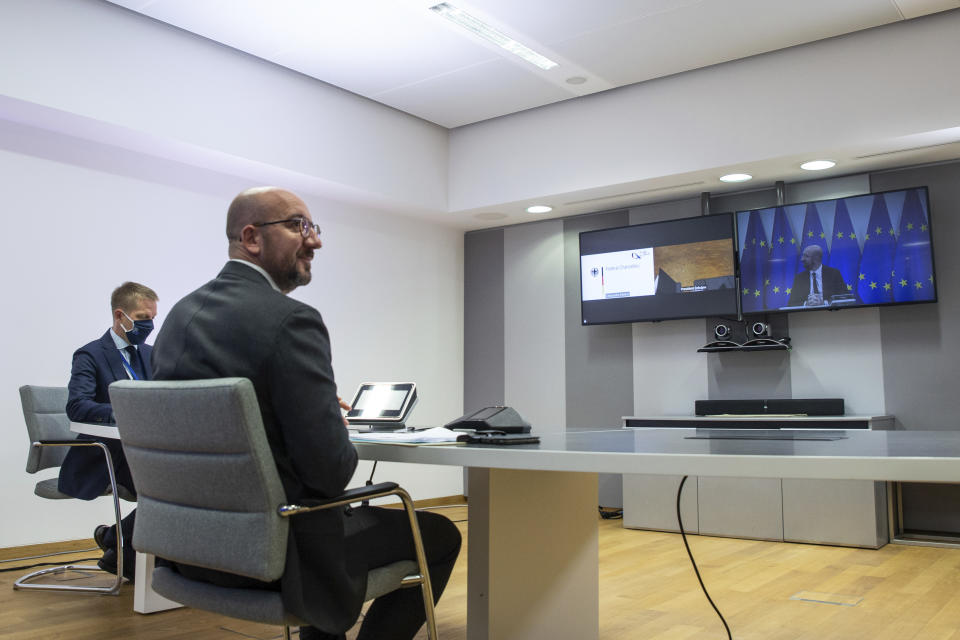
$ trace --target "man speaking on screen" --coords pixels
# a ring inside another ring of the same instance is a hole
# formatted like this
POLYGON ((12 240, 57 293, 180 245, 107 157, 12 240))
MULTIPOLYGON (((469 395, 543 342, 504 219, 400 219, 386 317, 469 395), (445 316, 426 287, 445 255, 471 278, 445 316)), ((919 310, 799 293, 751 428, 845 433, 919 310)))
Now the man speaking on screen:
POLYGON ((834 268, 822 264, 823 249, 818 245, 813 244, 806 247, 803 251, 800 258, 804 268, 795 277, 791 290, 788 306, 826 306, 833 295, 849 293, 846 284, 840 271, 834 268))

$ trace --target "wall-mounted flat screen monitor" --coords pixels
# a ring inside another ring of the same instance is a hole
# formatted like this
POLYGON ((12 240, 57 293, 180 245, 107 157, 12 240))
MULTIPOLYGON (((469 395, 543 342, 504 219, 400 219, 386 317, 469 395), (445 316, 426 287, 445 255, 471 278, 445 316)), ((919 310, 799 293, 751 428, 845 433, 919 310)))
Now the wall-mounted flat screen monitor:
POLYGON ((909 189, 738 212, 741 309, 744 314, 778 311, 789 311, 927 302, 937 300, 927 187, 909 189))
POLYGON ((734 216, 730 213, 718 214, 585 232, 580 234, 581 308, 583 325, 649 321, 737 314, 737 293, 735 278, 734 216))

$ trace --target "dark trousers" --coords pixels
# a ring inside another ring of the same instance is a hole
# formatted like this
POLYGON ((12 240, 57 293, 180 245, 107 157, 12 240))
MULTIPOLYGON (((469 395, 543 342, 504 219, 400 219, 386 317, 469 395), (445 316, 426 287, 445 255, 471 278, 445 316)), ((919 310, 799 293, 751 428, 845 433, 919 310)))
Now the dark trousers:
MULTIPOLYGON (((404 510, 372 507, 361 507, 353 510, 345 519, 345 530, 348 546, 366 560, 368 570, 406 559, 415 559, 407 515, 404 510)), ((366 612, 357 640, 411 640, 425 621, 425 616, 421 589, 417 587, 398 589, 376 599, 366 612)), ((430 512, 417 512, 435 601, 439 600, 452 572, 461 544, 461 536, 456 526, 446 517, 430 512)), ((312 627, 302 627, 300 631, 301 640, 344 640, 344 635, 331 635, 312 627)))
MULTIPOLYGON (((121 519, 121 530, 123 538, 124 562, 134 562, 134 556, 135 552, 132 546, 133 532, 135 523, 136 509, 134 509, 128 515, 121 519)), ((116 549, 116 525, 113 523, 103 537, 103 541, 107 549, 116 549)))

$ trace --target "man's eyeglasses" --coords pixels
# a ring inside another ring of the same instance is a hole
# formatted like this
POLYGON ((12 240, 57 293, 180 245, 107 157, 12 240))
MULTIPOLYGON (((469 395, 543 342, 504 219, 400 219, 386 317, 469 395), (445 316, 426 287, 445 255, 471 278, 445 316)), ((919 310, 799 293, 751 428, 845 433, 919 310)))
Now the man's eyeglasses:
POLYGON ((289 219, 266 222, 262 222, 252 223, 253 226, 260 227, 277 224, 298 224, 301 235, 305 238, 309 237, 312 230, 316 235, 319 238, 321 232, 319 226, 302 217, 295 217, 289 219))

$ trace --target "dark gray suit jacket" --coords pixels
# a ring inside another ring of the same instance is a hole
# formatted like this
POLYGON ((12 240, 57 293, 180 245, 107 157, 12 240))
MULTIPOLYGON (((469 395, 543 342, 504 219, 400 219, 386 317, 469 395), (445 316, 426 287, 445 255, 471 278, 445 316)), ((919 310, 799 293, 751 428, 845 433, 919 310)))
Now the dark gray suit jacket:
MULTIPOLYGON (((821 276, 823 288, 822 295, 825 301, 830 301, 831 296, 849 292, 840 270, 822 264, 821 276)), ((800 306, 804 304, 810 293, 810 272, 805 269, 796 274, 791 290, 788 306, 800 306)))
MULTIPOLYGON (((312 497, 324 498, 342 494, 355 469, 358 457, 342 421, 331 362, 329 336, 318 310, 274 290, 262 275, 247 265, 228 262, 217 277, 181 300, 170 311, 155 342, 153 353, 154 379, 169 380, 240 377, 250 378, 256 391, 267 437, 289 502, 312 497)), ((350 627, 360 613, 367 571, 344 544, 343 511, 329 510, 292 517, 286 567, 281 586, 284 603, 293 614, 328 632, 336 633, 350 627)))
MULTIPOLYGON (((122 357, 108 329, 104 335, 78 349, 73 355, 71 377, 68 386, 68 399, 66 411, 69 421, 88 423, 113 423, 114 419, 108 391, 109 385, 115 381, 129 379, 122 361, 122 357)), ((91 500, 102 495, 110 483, 108 470, 101 449, 92 447, 71 447, 68 452, 60 469, 58 487, 60 491, 77 498, 91 500)), ((131 492, 135 492, 129 468, 119 440, 81 435, 77 439, 101 441, 109 450, 112 458, 117 482, 131 492)), ((151 367, 151 345, 142 344, 137 349, 141 369, 149 379, 151 367)))

